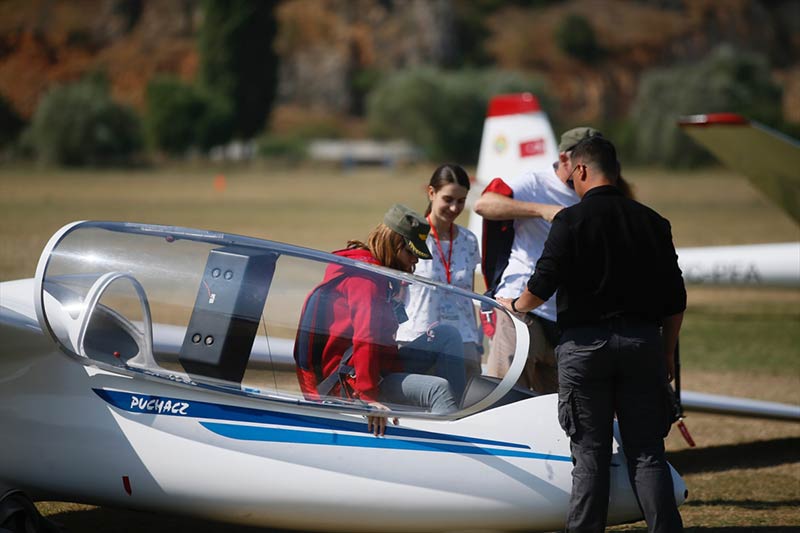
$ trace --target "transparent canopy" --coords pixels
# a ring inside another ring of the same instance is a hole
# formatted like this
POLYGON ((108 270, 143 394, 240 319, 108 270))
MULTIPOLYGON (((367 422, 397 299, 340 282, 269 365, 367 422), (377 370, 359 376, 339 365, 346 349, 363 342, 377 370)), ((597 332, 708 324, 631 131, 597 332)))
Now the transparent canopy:
POLYGON ((185 228, 113 222, 79 222, 63 227, 48 243, 37 268, 36 310, 41 326, 66 354, 87 365, 144 379, 167 380, 176 385, 338 410, 368 412, 380 407, 405 416, 456 418, 493 406, 509 392, 521 372, 527 350, 527 329, 517 321, 517 347, 508 374, 500 379, 482 375, 480 353, 483 341, 470 350, 459 329, 442 320, 429 323, 420 332, 397 334, 400 324, 425 324, 429 316, 409 316, 406 304, 413 293, 425 292, 433 302, 444 299, 469 314, 466 321, 477 332, 480 309, 507 312, 491 299, 457 288, 328 253, 265 240, 185 228))

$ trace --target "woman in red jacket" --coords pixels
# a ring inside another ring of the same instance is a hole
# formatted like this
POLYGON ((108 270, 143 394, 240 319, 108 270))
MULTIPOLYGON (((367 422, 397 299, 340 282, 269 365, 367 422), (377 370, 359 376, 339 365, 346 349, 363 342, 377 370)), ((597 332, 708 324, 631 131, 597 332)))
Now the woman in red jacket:
MULTIPOLYGON (((303 391, 309 398, 316 398, 329 393, 317 388, 333 374, 335 385, 330 394, 344 393, 380 409, 387 409, 382 402, 426 408, 435 413, 454 412, 458 406, 451 380, 459 394, 463 393, 464 383, 463 343, 457 329, 443 325, 399 350, 395 337, 403 312, 396 280, 333 263, 327 268, 322 284, 315 289, 325 289, 325 296, 313 306, 321 309, 318 320, 325 323, 313 325, 312 331, 324 331, 327 335, 317 362, 313 362, 314 354, 297 353, 304 349, 312 350, 313 343, 296 343, 295 356, 298 362, 298 377, 303 391), (427 366, 439 375, 422 374, 422 366, 427 366), (342 371, 343 355, 347 369, 342 371)), ((421 216, 404 206, 397 204, 386 213, 384 221, 371 232, 366 243, 349 240, 347 248, 333 253, 341 256, 412 273, 419 258, 430 259, 431 255, 425 243, 430 227, 421 216)), ((383 435, 386 418, 377 416, 369 417, 370 430, 383 435)), ((303 312, 305 317, 311 301, 310 295, 303 312)))

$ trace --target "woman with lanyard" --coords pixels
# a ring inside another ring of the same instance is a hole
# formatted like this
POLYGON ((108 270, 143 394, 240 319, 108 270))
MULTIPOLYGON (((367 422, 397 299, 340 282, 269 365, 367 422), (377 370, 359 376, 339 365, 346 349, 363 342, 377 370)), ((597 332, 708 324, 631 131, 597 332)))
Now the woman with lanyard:
MULTIPOLYGON (((474 287, 474 273, 480 259, 477 237, 467 229, 453 223, 463 210, 470 185, 469 176, 461 166, 446 163, 434 171, 427 188, 429 203, 426 213, 426 218, 431 227, 426 243, 431 252, 432 260, 420 262, 417 267, 416 275, 472 291, 474 287)), ((476 312, 469 299, 455 298, 423 286, 413 285, 406 296, 406 308, 409 320, 401 325, 396 338, 401 342, 408 342, 440 325, 454 326, 460 333, 464 344, 464 355, 467 378, 481 374, 482 339, 476 317, 476 312)))

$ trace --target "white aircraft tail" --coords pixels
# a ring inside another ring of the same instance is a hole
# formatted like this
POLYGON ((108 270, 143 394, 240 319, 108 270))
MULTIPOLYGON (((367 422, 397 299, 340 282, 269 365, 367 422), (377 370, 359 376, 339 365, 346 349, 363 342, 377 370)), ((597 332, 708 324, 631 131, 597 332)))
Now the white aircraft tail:
MULTIPOLYGON (((497 177, 508 179, 529 170, 548 168, 558 157, 557 142, 548 118, 534 95, 528 92, 498 95, 490 100, 484 125, 475 182, 470 200, 476 199, 491 180, 497 177)), ((482 231, 482 217, 471 210, 468 228, 477 236, 480 244, 482 231)))

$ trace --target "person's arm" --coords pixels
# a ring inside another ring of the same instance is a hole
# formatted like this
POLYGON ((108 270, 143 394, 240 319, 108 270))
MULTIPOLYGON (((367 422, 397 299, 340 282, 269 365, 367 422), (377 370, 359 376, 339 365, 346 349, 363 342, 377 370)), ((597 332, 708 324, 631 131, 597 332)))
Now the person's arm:
MULTIPOLYGON (((393 345, 393 340, 382 337, 388 334, 384 326, 387 322, 385 315, 391 312, 388 305, 380 301, 382 289, 374 280, 359 278, 352 278, 345 283, 353 328, 353 354, 351 360, 356 376, 354 387, 360 398, 375 409, 374 414, 367 415, 368 431, 377 436, 383 436, 386 430, 388 417, 379 413, 390 409, 378 401, 381 365, 382 347, 393 345)), ((395 426, 399 424, 398 418, 394 417, 392 421, 395 426)))
POLYGON ((675 351, 684 313, 682 312, 663 318, 663 330, 664 354, 669 383, 674 379, 675 371, 675 351))
POLYGON ((664 260, 662 261, 661 286, 664 304, 660 314, 666 318, 662 318, 665 365, 667 369, 668 379, 671 383, 675 376, 675 351, 687 301, 687 296, 681 270, 678 264, 678 257, 673 244, 670 223, 664 218, 662 227, 663 235, 664 260))
POLYGON ((546 301, 533 294, 526 288, 520 296, 514 299, 499 297, 495 299, 509 310, 515 313, 526 313, 536 308, 544 303, 546 301))
POLYGON ((476 213, 489 220, 508 220, 520 218, 542 218, 548 222, 552 222, 555 215, 564 207, 559 205, 547 204, 517 200, 504 195, 493 192, 486 192, 476 201, 475 208, 476 213))
POLYGON ((520 313, 528 312, 541 305, 555 293, 562 281, 562 277, 567 263, 570 249, 569 242, 571 238, 568 225, 563 216, 559 216, 553 222, 541 256, 537 262, 534 273, 530 278, 524 291, 516 299, 496 298, 502 305, 513 312, 520 313))
POLYGON ((369 403, 378 401, 381 377, 382 359, 395 356, 391 353, 386 353, 394 343, 392 336, 395 330, 386 326, 392 323, 390 316, 392 313, 390 304, 385 301, 386 288, 367 276, 352 276, 340 285, 340 289, 345 295, 349 310, 352 333, 353 353, 349 362, 355 372, 354 389, 360 399, 369 403))

